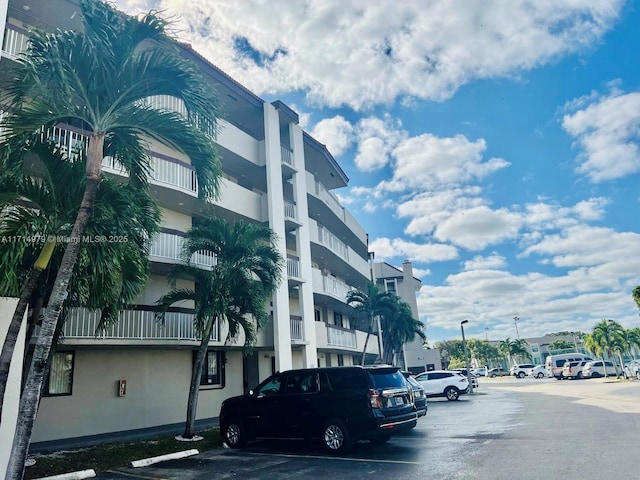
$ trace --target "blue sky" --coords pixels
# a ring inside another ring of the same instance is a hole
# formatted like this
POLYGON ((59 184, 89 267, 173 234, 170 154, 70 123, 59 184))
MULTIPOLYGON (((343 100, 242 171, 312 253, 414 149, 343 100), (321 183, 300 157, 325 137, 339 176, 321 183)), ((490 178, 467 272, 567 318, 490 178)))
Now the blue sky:
POLYGON ((299 113, 303 127, 328 147, 350 178, 350 187, 336 192, 368 232, 376 258, 398 266, 407 258, 424 285, 418 295, 419 311, 431 341, 458 337, 460 321, 469 318, 468 336, 498 340, 515 336, 514 315, 522 338, 562 330, 589 330, 602 318, 613 318, 628 328, 640 326, 640 319, 630 291, 640 283, 640 228, 638 224, 640 153, 640 14, 636 3, 619 0, 488 1, 313 1, 117 0, 116 5, 133 15, 157 8, 173 19, 179 37, 265 100, 281 99, 299 113))

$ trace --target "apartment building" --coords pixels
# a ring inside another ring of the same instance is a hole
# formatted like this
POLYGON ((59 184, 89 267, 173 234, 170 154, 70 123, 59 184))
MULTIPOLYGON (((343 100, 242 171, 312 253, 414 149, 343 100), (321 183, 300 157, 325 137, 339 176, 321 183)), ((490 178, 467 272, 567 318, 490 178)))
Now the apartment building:
MULTIPOLYGON (((326 147, 300 128, 298 114, 281 101, 265 102, 189 47, 182 45, 183 54, 201 67, 216 93, 223 113, 215 139, 224 169, 220 199, 212 203, 218 216, 268 225, 278 236, 277 248, 286 259, 285 280, 272 299, 270 325, 260 331, 254 354, 242 355, 242 337, 233 345, 225 345, 225 324, 218 325, 211 340, 198 403, 198 419, 217 417, 223 399, 246 392, 273 372, 295 368, 359 363, 366 334, 355 328, 354 312, 345 302, 346 293, 353 288, 364 289, 371 274, 366 231, 340 202, 333 191, 347 186, 348 178, 326 147)), ((64 326, 64 343, 58 348, 32 437, 34 443, 183 423, 194 352, 198 344, 193 329, 193 304, 170 309, 163 326, 154 321, 153 304, 170 289, 165 275, 178 260, 183 237, 202 212, 195 176, 188 157, 151 141, 151 187, 163 214, 163 228, 152 242, 150 259, 153 272, 147 289, 130 310, 120 312, 120 321, 107 331, 94 334, 100 313, 73 308, 64 326)), ((1 43, 0 72, 27 46, 28 29, 35 27, 47 30, 80 28, 79 0, 0 0, 1 43)), ((68 125, 59 125, 49 135, 65 147, 82 140, 82 132, 68 125)), ((174 97, 148 99, 160 107, 180 111, 182 107, 174 97)), ((105 159, 102 166, 107 175, 123 176, 119 166, 105 159)), ((367 361, 372 361, 378 354, 376 337, 368 342, 367 361)), ((213 260, 201 255, 195 260, 205 266, 213 260)))
MULTIPOLYGON (((416 294, 421 288, 422 284, 420 279, 414 277, 412 265, 409 260, 404 260, 401 269, 386 262, 373 262, 372 270, 376 285, 382 291, 393 293, 410 306, 414 318, 420 319, 417 304, 416 294)), ((416 336, 414 340, 404 345, 402 357, 396 359, 396 364, 413 373, 419 373, 425 371, 442 369, 441 357, 438 349, 426 349, 421 338, 416 336)))

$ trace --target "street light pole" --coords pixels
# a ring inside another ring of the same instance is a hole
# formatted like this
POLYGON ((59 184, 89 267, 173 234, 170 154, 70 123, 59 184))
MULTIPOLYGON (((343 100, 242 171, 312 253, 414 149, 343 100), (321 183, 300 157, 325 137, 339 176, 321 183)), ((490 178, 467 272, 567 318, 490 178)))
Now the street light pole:
POLYGON ((486 340, 488 343, 488 334, 489 328, 487 327, 485 327, 485 334, 486 340))
POLYGON ((514 321, 517 335, 517 339, 520 340, 520 338, 517 323, 518 322, 520 318, 517 316, 515 316, 513 317, 514 321))
POLYGON ((464 351, 466 368, 467 372, 467 377, 469 385, 469 392, 473 394, 473 385, 471 377, 469 357, 467 347, 464 330, 464 325, 470 321, 468 320, 463 320, 461 323, 461 330, 463 346, 464 351))

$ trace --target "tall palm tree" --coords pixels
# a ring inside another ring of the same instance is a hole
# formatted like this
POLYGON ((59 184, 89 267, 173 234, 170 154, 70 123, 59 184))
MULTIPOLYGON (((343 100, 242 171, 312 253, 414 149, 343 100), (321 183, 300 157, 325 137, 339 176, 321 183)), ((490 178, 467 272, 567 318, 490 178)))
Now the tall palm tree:
POLYGON ((354 308, 356 312, 365 319, 367 332, 363 349, 361 364, 365 365, 366 351, 370 336, 373 331, 376 320, 378 320, 393 308, 393 294, 380 291, 374 283, 369 281, 366 292, 355 289, 348 291, 346 299, 346 303, 354 308))
POLYGON ((636 358, 637 351, 640 347, 640 330, 639 326, 634 328, 625 330, 625 338, 629 346, 629 350, 633 350, 633 357, 636 358))
POLYGON ((385 313, 381 318, 382 339, 383 343, 383 362, 387 364, 393 364, 397 354, 401 353, 405 343, 413 341, 417 336, 426 342, 426 336, 424 332, 424 324, 414 318, 410 305, 402 301, 399 297, 395 296, 392 301, 392 308, 385 313))
POLYGON ((498 347, 499 350, 502 355, 507 359, 510 366, 513 363, 512 360, 512 355, 511 346, 512 342, 508 336, 505 340, 499 342, 498 347))
MULTIPOLYGON (((602 319, 593 329, 592 336, 594 340, 600 347, 602 351, 607 353, 614 363, 617 378, 620 378, 620 372, 616 364, 614 353, 617 353, 622 367, 623 363, 622 358, 622 353, 627 347, 627 342, 625 338, 624 329, 619 323, 609 319, 602 319)), ((604 374, 606 375, 606 368, 604 374)))
POLYGON ((8 149, 31 144, 50 128, 61 122, 74 125, 86 134, 86 184, 83 199, 71 232, 72 242, 68 243, 43 322, 20 404, 20 414, 7 475, 12 480, 21 477, 40 396, 45 367, 58 319, 80 247, 79 241, 90 217, 97 192, 103 157, 110 156, 120 163, 132 178, 144 183, 149 166, 148 153, 149 140, 157 141, 180 151, 189 157, 198 177, 200 196, 216 194, 220 170, 213 141, 208 134, 214 132, 217 107, 206 81, 180 52, 176 42, 166 34, 166 22, 152 12, 141 18, 128 17, 104 2, 97 0, 81 0, 82 30, 51 33, 35 31, 30 35, 29 48, 14 70, 3 102, 9 105, 9 113, 3 122, 8 149), (149 98, 158 95, 167 95, 182 100, 186 115, 151 107, 149 98))
POLYGON ((526 341, 522 339, 511 340, 510 337, 499 343, 498 348, 503 355, 507 358, 510 364, 513 363, 515 364, 518 357, 531 359, 531 355, 528 351, 526 341))
MULTIPOLYGON (((47 299, 53 287, 53 282, 64 251, 64 246, 56 242, 56 237, 69 234, 83 195, 85 176, 82 162, 65 162, 62 152, 54 146, 39 143, 35 148, 41 161, 37 166, 39 178, 27 175, 0 174, 0 207, 7 211, 0 221, 0 234, 25 241, 0 243, 0 258, 6 270, 12 270, 16 278, 14 282, 0 281, 0 295, 14 295, 21 277, 27 277, 0 354, 0 409, 1 413, 10 362, 27 305, 36 306, 38 298, 47 299), (33 263, 36 256, 40 259, 33 263)), ((101 324, 107 324, 115 320, 120 304, 131 303, 146 283, 148 276, 148 238, 158 231, 160 223, 159 210, 147 192, 130 185, 103 178, 94 207, 94 214, 87 227, 86 233, 96 240, 115 238, 123 241, 99 241, 83 244, 75 268, 75 274, 70 283, 66 303, 103 310, 101 324)))
POLYGON ((169 307, 178 302, 191 301, 195 304, 194 326, 200 340, 192 373, 188 399, 184 438, 193 438, 200 380, 211 335, 216 322, 226 323, 228 330, 226 343, 236 339, 240 333, 244 333, 246 348, 252 347, 256 338, 256 329, 262 326, 268 315, 266 305, 280 283, 284 261, 274 245, 275 235, 268 227, 244 222, 229 223, 220 218, 208 218, 188 232, 183 249, 185 263, 174 266, 169 277, 174 289, 157 300, 158 318, 162 321, 169 307), (209 269, 196 266, 190 261, 195 253, 209 253, 215 255, 214 265, 209 269), (194 288, 175 288, 177 279, 187 279, 193 282, 194 288))

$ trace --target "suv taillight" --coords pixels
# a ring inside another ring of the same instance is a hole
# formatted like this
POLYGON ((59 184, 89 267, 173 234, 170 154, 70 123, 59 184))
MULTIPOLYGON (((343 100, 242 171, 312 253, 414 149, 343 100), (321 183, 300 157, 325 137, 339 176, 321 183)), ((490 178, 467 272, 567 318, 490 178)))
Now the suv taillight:
POLYGON ((370 389, 369 391, 369 395, 370 403, 372 408, 382 408, 382 405, 380 397, 377 390, 375 389, 370 389))

